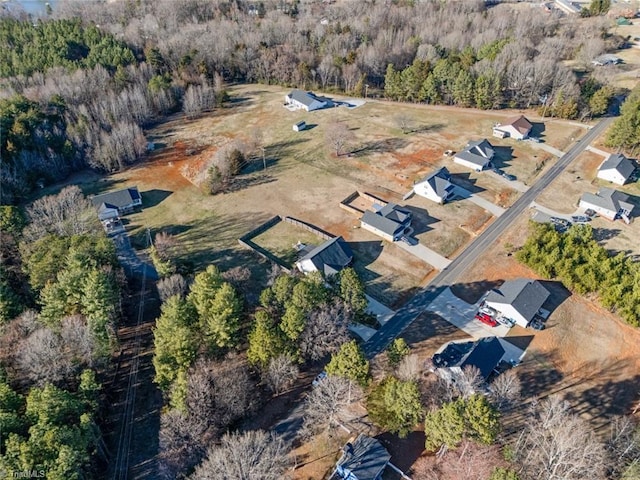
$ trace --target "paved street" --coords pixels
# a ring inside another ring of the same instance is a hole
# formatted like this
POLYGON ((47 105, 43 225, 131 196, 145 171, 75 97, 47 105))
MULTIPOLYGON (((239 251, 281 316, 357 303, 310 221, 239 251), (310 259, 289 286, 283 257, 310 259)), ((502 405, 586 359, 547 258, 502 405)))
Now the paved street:
POLYGON ((365 351, 369 359, 384 350, 389 344, 394 339, 423 312, 444 288, 454 283, 500 236, 518 216, 522 214, 545 188, 594 140, 606 129, 614 118, 610 117, 602 120, 585 134, 572 148, 544 173, 539 177, 537 182, 525 193, 501 216, 485 229, 483 233, 474 239, 460 255, 453 260, 449 267, 439 273, 428 286, 420 291, 381 328, 364 346, 365 351))
POLYGON ((505 212, 505 209, 496 205, 489 201, 459 186, 455 186, 454 193, 458 196, 468 200, 493 214, 494 216, 499 217, 505 212))
POLYGON ((399 247, 427 263, 431 265, 438 270, 442 270, 449 266, 452 261, 432 250, 420 243, 413 245, 409 245, 401 241, 394 243, 399 247))

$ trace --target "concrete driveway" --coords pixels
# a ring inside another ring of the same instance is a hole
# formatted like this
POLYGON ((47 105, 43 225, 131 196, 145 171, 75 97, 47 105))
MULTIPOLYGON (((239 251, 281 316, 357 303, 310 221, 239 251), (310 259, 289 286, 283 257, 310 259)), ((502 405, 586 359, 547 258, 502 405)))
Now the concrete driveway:
POLYGON ((432 301, 427 310, 433 312, 476 339, 492 336, 505 337, 509 331, 509 328, 500 324, 495 327, 491 327, 473 318, 482 300, 474 304, 470 304, 454 295, 450 288, 447 287, 432 301))
POLYGON ((524 194, 529 188, 529 187, 522 182, 518 180, 511 181, 505 178, 501 175, 491 170, 487 172, 487 173, 511 188, 524 194))
POLYGON ((545 143, 539 143, 531 141, 530 140, 529 145, 532 147, 536 149, 543 150, 559 158, 565 155, 565 152, 562 151, 545 143))
POLYGON ((539 211, 551 217, 555 217, 560 218, 567 220, 571 222, 572 220, 572 216, 580 216, 584 215, 585 209, 580 207, 576 209, 573 213, 567 214, 558 213, 552 209, 545 207, 541 205, 536 202, 532 202, 529 208, 534 208, 539 211))
POLYGON ((488 211, 497 217, 500 217, 506 210, 496 205, 489 201, 484 199, 473 193, 459 186, 455 186, 454 191, 455 194, 462 198, 467 199, 473 203, 488 211))
POLYGON ((409 245, 403 241, 399 241, 394 243, 404 250, 431 265, 438 270, 444 270, 451 262, 450 260, 425 246, 419 243, 415 245, 409 245))

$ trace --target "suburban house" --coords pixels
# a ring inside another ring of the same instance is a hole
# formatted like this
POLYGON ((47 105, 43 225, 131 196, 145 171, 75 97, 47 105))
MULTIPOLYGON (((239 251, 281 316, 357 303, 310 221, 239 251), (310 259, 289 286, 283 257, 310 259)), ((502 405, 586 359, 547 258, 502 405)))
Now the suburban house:
POLYGON ((142 199, 137 187, 133 187, 95 196, 91 199, 93 205, 98 211, 98 216, 101 221, 106 221, 116 219, 122 215, 132 212, 137 207, 142 206, 142 199))
POLYGON ((533 127, 533 125, 522 115, 508 119, 504 124, 498 124, 493 127, 493 136, 500 138, 510 137, 519 140, 527 139, 533 127))
POLYGON ((298 89, 294 89, 289 94, 285 96, 285 103, 296 108, 305 110, 309 112, 330 106, 331 102, 325 98, 319 97, 310 92, 306 92, 298 89))
POLYGON ((489 167, 491 162, 495 155, 494 147, 485 139, 469 142, 465 149, 454 155, 454 162, 462 165, 477 171, 481 171, 489 167))
POLYGON ((499 289, 491 290, 485 300, 485 304, 489 307, 497 311, 499 315, 511 320, 517 324, 526 328, 536 315, 538 315, 542 306, 551 294, 538 281, 526 279, 517 279, 504 282, 499 289))
POLYGON ((383 206, 376 204, 373 205, 373 210, 366 210, 361 218, 361 227, 374 233, 391 242, 398 240, 404 235, 410 233, 410 226, 412 219, 412 213, 391 202, 383 206))
POLYGON ((596 194, 588 193, 584 193, 580 199, 579 206, 586 209, 591 209, 603 217, 613 221, 619 218, 623 219, 626 223, 630 223, 631 216, 634 206, 629 200, 629 196, 619 191, 609 188, 601 188, 596 194))
POLYGON ((594 59, 591 63, 596 66, 601 66, 616 65, 622 62, 621 58, 611 54, 603 54, 594 59))
POLYGON ((313 249, 296 262, 296 266, 301 272, 306 274, 312 272, 319 271, 326 276, 334 275, 351 264, 353 260, 353 254, 351 249, 345 240, 339 236, 326 241, 317 247, 313 249))
POLYGON ((448 170, 444 166, 438 170, 433 172, 421 180, 414 184, 413 190, 416 194, 438 203, 443 204, 453 195, 453 191, 455 187, 450 181, 451 176, 448 170))
POLYGON ((445 380, 455 382, 457 377, 461 374, 464 368, 472 366, 478 368, 485 381, 502 360, 505 354, 505 350, 498 337, 490 337, 482 338, 476 341, 454 341, 449 343, 444 346, 432 357, 435 373, 445 380))
POLYGON ((343 448, 343 453, 341 457, 337 462, 335 471, 339 478, 346 480, 380 480, 384 471, 391 458, 391 456, 381 442, 376 439, 360 434, 353 443, 347 443, 343 448))
POLYGON ((635 163, 621 154, 617 153, 615 154, 611 154, 600 166, 597 173, 597 178, 603 179, 619 185, 624 185, 629 179, 635 170, 635 163))

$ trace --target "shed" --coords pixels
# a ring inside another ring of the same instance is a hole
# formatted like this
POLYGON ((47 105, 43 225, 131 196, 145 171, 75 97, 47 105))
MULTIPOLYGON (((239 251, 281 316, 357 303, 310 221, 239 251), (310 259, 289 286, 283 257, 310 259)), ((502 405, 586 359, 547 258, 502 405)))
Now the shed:
POLYGON ((305 121, 301 121, 293 125, 293 131, 298 132, 302 131, 306 129, 306 123, 305 121))

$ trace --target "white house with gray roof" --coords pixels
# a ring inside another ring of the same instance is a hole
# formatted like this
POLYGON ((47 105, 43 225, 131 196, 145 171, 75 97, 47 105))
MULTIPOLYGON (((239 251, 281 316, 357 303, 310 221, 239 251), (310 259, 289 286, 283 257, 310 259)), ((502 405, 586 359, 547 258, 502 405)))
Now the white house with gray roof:
POLYGON ((410 233, 410 226, 412 219, 412 213, 391 202, 383 206, 376 204, 373 205, 373 210, 366 210, 361 218, 361 227, 372 232, 386 240, 393 242, 399 239, 404 235, 410 233))
POLYGON ((584 193, 581 198, 579 204, 581 208, 593 210, 603 217, 613 221, 620 218, 629 224, 632 213, 634 209, 634 205, 629 200, 629 196, 619 191, 609 188, 601 188, 596 194, 588 193, 584 193))
POLYGON ((413 189, 416 194, 438 203, 443 204, 453 195, 453 191, 455 187, 450 181, 451 176, 448 170, 444 166, 438 170, 434 171, 423 179, 415 183, 413 189))
POLYGON ((91 198, 91 202, 98 212, 98 216, 101 221, 106 221, 115 219, 124 214, 132 212, 135 208, 142 205, 142 199, 137 187, 133 187, 95 196, 91 198))
POLYGON ((316 96, 311 92, 306 92, 298 89, 294 89, 289 94, 285 96, 285 103, 296 108, 304 110, 309 112, 330 106, 331 103, 328 99, 316 96))
POLYGON ((526 279, 518 279, 507 281, 497 289, 490 291, 485 300, 485 304, 498 312, 504 317, 513 321, 517 324, 525 328, 538 313, 542 306, 548 298, 550 294, 538 281, 526 279))
POLYGON ((621 154, 617 153, 616 154, 612 154, 598 167, 597 178, 605 180, 620 185, 624 185, 629 179, 635 170, 635 163, 621 154))
POLYGON ((326 241, 306 254, 296 262, 296 266, 302 273, 307 274, 312 272, 319 271, 326 276, 334 275, 351 264, 353 260, 353 254, 351 249, 345 240, 339 236, 326 241))
POLYGON ((469 142, 465 149, 457 153, 454 157, 454 162, 477 171, 481 171, 489 167, 495 155, 495 151, 492 145, 485 139, 469 142))

